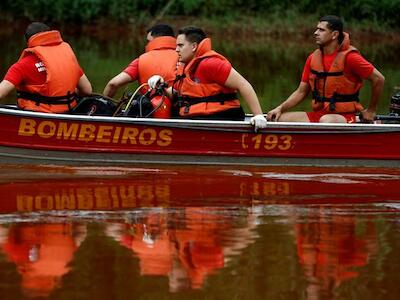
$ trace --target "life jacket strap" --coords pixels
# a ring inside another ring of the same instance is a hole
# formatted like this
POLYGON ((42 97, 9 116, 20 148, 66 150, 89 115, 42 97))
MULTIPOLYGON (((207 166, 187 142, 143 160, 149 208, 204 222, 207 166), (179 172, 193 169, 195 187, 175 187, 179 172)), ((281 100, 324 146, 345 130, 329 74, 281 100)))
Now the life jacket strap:
POLYGON ((69 105, 74 102, 77 98, 77 97, 76 93, 68 93, 67 95, 61 96, 44 96, 39 94, 31 93, 24 91, 17 91, 17 98, 25 99, 30 100, 36 102, 36 105, 42 104, 55 105, 69 105))
POLYGON ((343 71, 333 72, 321 72, 311 69, 311 73, 317 76, 317 78, 324 78, 332 76, 341 76, 343 75, 343 71))
POLYGON ((185 111, 189 111, 190 106, 201 103, 214 102, 218 102, 222 105, 223 105, 225 101, 237 100, 238 98, 237 94, 235 93, 221 93, 215 95, 203 97, 198 97, 180 96, 176 96, 175 105, 179 107, 185 107, 185 111))
POLYGON ((313 90, 312 95, 313 99, 317 102, 329 102, 329 107, 331 111, 335 111, 335 103, 340 102, 359 102, 359 91, 353 94, 339 94, 335 92, 332 97, 324 97, 319 94, 317 90, 313 90))

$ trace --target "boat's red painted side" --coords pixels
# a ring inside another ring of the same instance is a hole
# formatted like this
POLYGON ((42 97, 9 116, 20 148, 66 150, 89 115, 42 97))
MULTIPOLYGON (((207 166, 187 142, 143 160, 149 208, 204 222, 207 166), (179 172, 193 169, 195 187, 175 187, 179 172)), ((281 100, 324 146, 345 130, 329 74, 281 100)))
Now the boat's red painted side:
POLYGON ((252 133, 250 125, 243 122, 231 128, 225 124, 214 122, 205 123, 200 126, 196 123, 168 122, 141 122, 136 120, 116 121, 111 118, 74 118, 29 114, 22 115, 14 114, 5 114, 0 112, 0 146, 34 149, 80 152, 165 154, 264 157, 315 158, 378 159, 389 159, 396 160, 400 159, 400 125, 387 126, 375 124, 362 126, 352 125, 344 126, 310 125, 291 123, 281 124, 271 123, 270 127, 259 133, 252 133))

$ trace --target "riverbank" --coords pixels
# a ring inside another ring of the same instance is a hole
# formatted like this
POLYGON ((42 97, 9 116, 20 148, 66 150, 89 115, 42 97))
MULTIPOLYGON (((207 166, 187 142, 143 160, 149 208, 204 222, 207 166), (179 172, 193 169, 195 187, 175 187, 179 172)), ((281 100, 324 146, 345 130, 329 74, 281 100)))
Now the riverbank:
MULTIPOLYGON (((102 19, 79 25, 75 25, 53 22, 47 23, 54 28, 60 29, 64 34, 78 35, 83 35, 101 40, 113 40, 116 38, 137 36, 139 39, 145 35, 146 29, 157 23, 168 23, 176 29, 190 25, 198 26, 204 29, 210 37, 241 43, 244 41, 249 42, 256 40, 269 40, 274 39, 284 41, 308 41, 311 37, 319 17, 316 15, 301 15, 287 16, 283 18, 274 15, 268 16, 258 16, 245 15, 234 18, 229 16, 208 18, 200 17, 172 16, 134 19, 124 23, 102 19)), ((400 32, 394 29, 372 21, 356 22, 352 21, 345 24, 345 30, 362 41, 372 42, 387 43, 400 42, 400 32)), ((22 35, 30 20, 23 19, 16 22, 8 20, 1 21, 0 36, 9 36, 18 33, 22 35)))
MULTIPOLYGON (((158 18, 150 18, 123 24, 115 22, 113 23, 106 20, 100 20, 96 22, 83 25, 77 28, 72 28, 69 26, 60 26, 67 30, 76 30, 89 35, 100 38, 107 36, 111 37, 121 36, 121 34, 144 34, 148 28, 157 23, 168 23, 176 29, 190 25, 198 26, 204 29, 210 36, 238 42, 262 39, 285 39, 306 40, 311 37, 317 22, 320 16, 314 15, 298 16, 288 17, 284 19, 274 16, 263 17, 259 16, 242 16, 237 18, 227 17, 218 17, 211 18, 178 16, 158 18)), ((345 24, 345 30, 349 32, 354 36, 361 40, 387 42, 400 41, 400 31, 372 22, 365 21, 361 23, 351 22, 345 24)))

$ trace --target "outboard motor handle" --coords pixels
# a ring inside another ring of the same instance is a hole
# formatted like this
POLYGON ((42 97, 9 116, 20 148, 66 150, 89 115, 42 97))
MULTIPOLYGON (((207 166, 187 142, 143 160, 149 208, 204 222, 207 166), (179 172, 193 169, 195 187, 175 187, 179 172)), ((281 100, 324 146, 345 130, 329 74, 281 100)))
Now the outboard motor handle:
POLYGON ((400 87, 396 88, 395 87, 395 91, 391 98, 389 107, 389 111, 390 115, 399 116, 400 116, 400 87))

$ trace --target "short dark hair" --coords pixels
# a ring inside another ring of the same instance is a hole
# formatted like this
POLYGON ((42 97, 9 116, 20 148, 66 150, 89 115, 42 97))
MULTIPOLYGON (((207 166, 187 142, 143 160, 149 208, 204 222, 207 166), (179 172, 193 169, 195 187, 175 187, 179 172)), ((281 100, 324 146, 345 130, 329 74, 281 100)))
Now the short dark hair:
POLYGON ((179 28, 178 34, 184 34, 186 38, 189 42, 194 43, 194 42, 199 43, 204 39, 207 37, 205 33, 201 28, 193 26, 187 26, 189 27, 184 27, 180 29, 179 28))
POLYGON ((169 36, 175 37, 174 31, 172 27, 166 24, 158 24, 153 26, 147 30, 147 33, 150 33, 152 37, 169 36))
POLYGON ((33 35, 34 35, 40 32, 44 32, 49 31, 51 30, 49 26, 43 23, 39 22, 33 22, 27 26, 26 30, 24 35, 27 42, 33 35))
POLYGON ((327 25, 330 30, 334 31, 338 31, 339 33, 339 35, 338 40, 341 44, 344 38, 343 30, 343 26, 344 27, 342 19, 340 17, 333 15, 327 15, 322 17, 321 17, 319 21, 322 22, 327 22, 328 25, 327 25))

